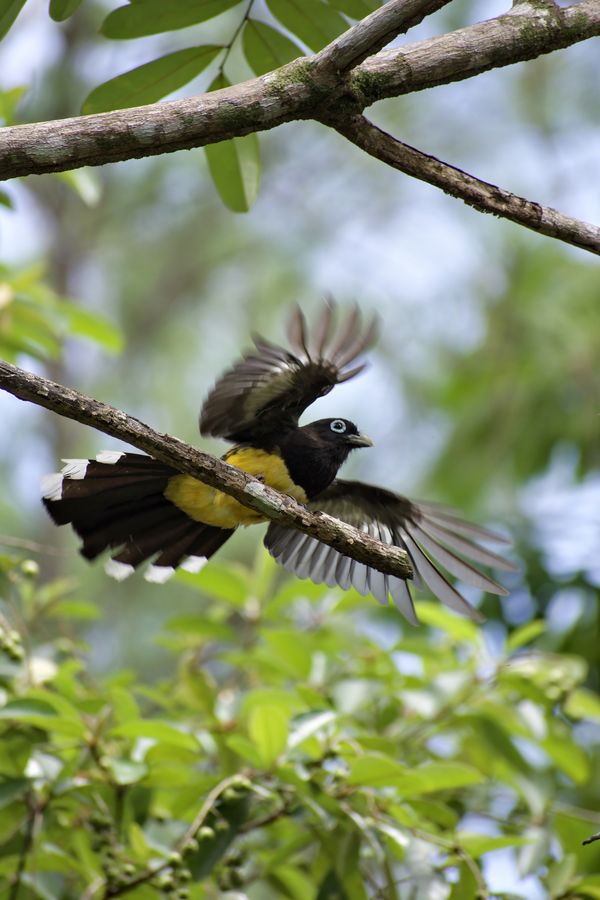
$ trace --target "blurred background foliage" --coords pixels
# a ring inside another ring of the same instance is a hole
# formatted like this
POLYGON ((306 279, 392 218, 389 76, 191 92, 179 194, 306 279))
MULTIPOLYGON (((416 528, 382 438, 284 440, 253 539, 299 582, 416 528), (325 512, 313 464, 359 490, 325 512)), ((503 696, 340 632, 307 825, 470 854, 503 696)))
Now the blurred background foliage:
MULTIPOLYGON (((132 897, 364 898, 600 897, 598 844, 582 847, 581 840, 600 829, 600 710, 598 300, 600 273, 595 258, 471 210, 362 156, 320 126, 298 122, 253 142, 150 159, 5 184, 0 193, 0 351, 3 357, 96 396, 188 441, 197 442, 196 416, 205 391, 256 331, 276 339, 293 301, 310 314, 325 293, 380 313, 383 335, 364 378, 320 401, 315 413, 349 416, 376 439, 376 447, 350 465, 353 474, 418 497, 442 500, 511 533, 521 568, 506 601, 476 597, 489 619, 480 630, 424 602, 416 632, 374 601, 289 579, 273 567, 260 546, 260 527, 239 534, 204 572, 158 587, 137 579, 117 585, 78 558, 74 536, 49 524, 38 501, 38 481, 62 457, 90 456, 114 441, 0 395, 2 681, 0 819, 2 897, 117 897, 126 883, 162 866, 160 874, 126 891, 132 897), (194 835, 185 831, 208 802, 194 835)), ((27 1, 1 11, 0 116, 6 125, 194 93, 270 69, 308 48, 313 50, 374 6, 370 0, 304 1, 312 16, 291 22, 288 0, 259 3, 170 3, 170 16, 203 7, 211 16, 148 30, 161 3, 79 3, 27 1)), ((500 185, 590 221, 599 221, 597 49, 593 42, 542 59, 376 106, 372 117, 404 140, 500 185)), ((501 3, 456 0, 402 40, 431 36, 505 10, 501 3)))

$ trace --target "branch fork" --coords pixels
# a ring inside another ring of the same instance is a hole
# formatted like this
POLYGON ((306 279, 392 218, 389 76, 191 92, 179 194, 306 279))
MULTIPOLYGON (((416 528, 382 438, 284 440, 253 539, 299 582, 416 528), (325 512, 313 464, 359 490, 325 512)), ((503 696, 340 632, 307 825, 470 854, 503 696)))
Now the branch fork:
POLYGON ((293 120, 312 119, 327 124, 364 151, 407 175, 432 184, 478 210, 500 216, 535 231, 600 256, 600 229, 485 182, 387 135, 362 116, 363 110, 377 101, 469 78, 491 69, 530 59, 600 35, 600 0, 584 0, 562 8, 550 1, 520 2, 501 16, 431 39, 387 50, 381 48, 435 11, 447 5, 450 0, 390 0, 315 54, 295 61, 258 78, 200 96, 100 114, 22 125, 0 129, 0 179, 68 170, 204 146, 254 132, 266 131, 293 120))

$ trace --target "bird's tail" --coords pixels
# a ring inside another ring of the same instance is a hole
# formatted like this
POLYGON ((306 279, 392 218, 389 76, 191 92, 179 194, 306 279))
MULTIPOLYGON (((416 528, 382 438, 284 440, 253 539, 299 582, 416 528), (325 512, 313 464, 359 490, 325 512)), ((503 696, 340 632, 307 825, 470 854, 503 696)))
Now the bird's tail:
POLYGON ((66 464, 61 473, 46 476, 42 482, 43 502, 56 525, 71 523, 75 531, 82 539, 81 554, 88 559, 94 559, 106 549, 114 550, 106 564, 106 572, 121 581, 146 560, 152 560, 144 575, 148 581, 165 582, 179 565, 191 571, 198 571, 206 560, 230 537, 233 531, 203 524, 192 519, 164 496, 169 479, 178 474, 176 470, 145 455, 106 450, 93 460, 63 460, 66 464))

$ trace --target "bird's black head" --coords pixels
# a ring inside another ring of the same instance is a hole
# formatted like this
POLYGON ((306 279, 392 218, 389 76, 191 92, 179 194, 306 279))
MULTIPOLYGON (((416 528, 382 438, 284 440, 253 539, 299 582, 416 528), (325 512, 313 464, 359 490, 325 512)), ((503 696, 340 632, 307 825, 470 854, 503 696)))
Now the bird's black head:
POLYGON ((364 434, 360 433, 356 425, 349 420, 340 418, 330 418, 316 421, 300 430, 309 432, 316 437, 327 447, 338 450, 344 449, 344 458, 353 449, 361 447, 369 447, 373 445, 372 440, 364 434))
POLYGON ((348 420, 339 418, 331 418, 317 421, 289 432, 280 445, 280 451, 294 483, 302 487, 309 498, 315 497, 331 483, 350 452, 355 448, 372 446, 372 441, 365 435, 360 433, 355 424, 348 420))

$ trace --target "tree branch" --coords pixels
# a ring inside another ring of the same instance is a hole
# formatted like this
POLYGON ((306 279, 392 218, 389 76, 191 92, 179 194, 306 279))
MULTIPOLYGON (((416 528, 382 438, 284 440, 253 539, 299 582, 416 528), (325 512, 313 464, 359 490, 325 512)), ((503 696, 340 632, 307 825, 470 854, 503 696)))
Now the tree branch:
POLYGON ((405 579, 413 576, 407 553, 399 548, 383 544, 349 525, 321 512, 312 512, 295 502, 291 497, 281 494, 236 468, 169 435, 158 432, 122 411, 0 360, 0 388, 20 399, 31 402, 129 443, 159 460, 232 496, 242 504, 283 525, 299 530, 316 538, 342 553, 383 573, 405 579))
POLYGON ((399 171, 440 188, 447 193, 479 211, 500 216, 539 233, 600 255, 600 228, 562 214, 554 209, 531 201, 484 181, 401 142, 379 128, 362 116, 348 117, 332 116, 329 121, 337 131, 365 152, 399 171))
POLYGON ((446 5, 451 0, 390 0, 386 4, 360 21, 316 54, 314 61, 317 68, 330 69, 338 75, 355 67, 369 56, 380 50, 396 37, 418 24, 427 16, 446 5))
POLYGON ((382 99, 395 97, 470 78, 490 70, 529 60, 591 38, 600 35, 600 0, 583 0, 579 4, 565 8, 553 7, 534 7, 527 4, 516 4, 504 15, 433 38, 378 53, 363 62, 351 75, 351 83, 355 89, 362 92, 365 108, 382 99))
POLYGON ((321 108, 354 91, 355 108, 364 108, 377 100, 471 77, 489 69, 527 60, 600 34, 600 0, 583 0, 578 5, 565 9, 516 6, 512 13, 427 41, 378 54, 354 69, 349 82, 342 78, 332 85, 315 64, 315 57, 302 58, 259 78, 196 97, 105 113, 9 127, 0 129, 0 179, 54 172, 195 148, 250 133, 265 131, 292 120, 318 118, 321 108))

